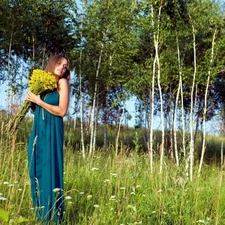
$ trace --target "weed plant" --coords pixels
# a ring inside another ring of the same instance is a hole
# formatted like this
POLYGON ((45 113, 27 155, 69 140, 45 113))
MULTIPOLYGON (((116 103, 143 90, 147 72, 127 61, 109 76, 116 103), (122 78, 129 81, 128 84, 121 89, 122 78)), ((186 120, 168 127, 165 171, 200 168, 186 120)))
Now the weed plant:
MULTIPOLYGON (((141 224, 145 225, 154 224, 167 225, 212 224, 225 225, 225 185, 223 168, 216 167, 216 164, 205 165, 202 169, 200 176, 195 173, 191 182, 182 163, 178 168, 172 160, 168 160, 165 156, 163 170, 159 175, 159 160, 156 154, 154 157, 153 171, 150 170, 149 158, 148 154, 140 151, 141 145, 138 145, 138 140, 133 140, 135 147, 133 151, 122 151, 116 156, 113 147, 105 151, 101 150, 96 151, 93 155, 87 155, 84 160, 80 151, 69 148, 71 146, 65 146, 65 169, 64 173, 65 187, 65 203, 66 207, 64 224, 69 225, 128 225, 141 224)), ((16 142, 15 138, 10 138, 5 135, 2 128, 0 139, 0 225, 21 224, 37 225, 41 224, 36 222, 36 218, 32 203, 28 173, 27 156, 27 146, 26 142, 16 142)), ((198 169, 196 164, 195 172, 198 169)))

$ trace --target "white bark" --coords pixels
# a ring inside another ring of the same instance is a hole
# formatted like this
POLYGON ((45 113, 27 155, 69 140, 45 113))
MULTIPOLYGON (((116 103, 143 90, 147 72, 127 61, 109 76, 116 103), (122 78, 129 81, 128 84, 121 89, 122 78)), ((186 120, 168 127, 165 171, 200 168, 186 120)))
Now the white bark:
POLYGON ((155 55, 157 67, 157 82, 159 91, 160 101, 161 122, 162 138, 160 150, 160 170, 159 172, 161 175, 163 167, 164 151, 164 141, 165 137, 164 120, 163 102, 161 86, 161 74, 159 56, 159 52, 158 54, 159 46, 158 48, 159 42, 159 37, 160 25, 160 21, 161 11, 162 5, 160 5, 158 15, 158 19, 157 30, 156 35, 154 32, 154 39, 155 55))
POLYGON ((185 136, 186 138, 185 119, 184 105, 183 98, 184 100, 183 95, 183 87, 182 76, 181 76, 179 81, 181 90, 180 93, 181 91, 181 113, 182 117, 181 115, 182 119, 182 141, 183 153, 185 159, 186 157, 186 143, 185 136))
POLYGON ((117 129, 115 143, 116 157, 118 155, 118 151, 119 139, 120 132, 122 121, 122 119, 124 115, 125 110, 123 109, 126 107, 123 107, 122 111, 122 115, 120 116, 119 121, 117 125, 117 129))
MULTIPOLYGON (((82 51, 83 39, 83 35, 81 30, 80 36, 81 34, 80 39, 80 46, 81 46, 80 50, 79 67, 79 84, 80 100, 80 126, 81 132, 80 130, 81 134, 81 144, 82 154, 83 158, 85 158, 85 154, 84 137, 84 131, 83 114, 83 101, 82 84, 82 74, 81 70, 82 56, 82 51)), ((81 29, 83 25, 83 16, 81 19, 81 29)), ((75 127, 75 122, 74 125, 75 127)))
POLYGON ((95 112, 96 100, 98 85, 98 79, 99 73, 101 62, 102 55, 103 51, 104 44, 102 42, 101 47, 100 53, 99 57, 98 64, 96 72, 96 77, 95 77, 96 79, 94 89, 93 100, 91 112, 90 121, 90 131, 91 129, 90 143, 89 154, 93 154, 91 153, 95 150, 94 147, 94 141, 95 143, 94 138, 95 138, 94 131, 94 118, 95 112))
MULTIPOLYGON (((153 62, 152 77, 152 85, 150 93, 151 97, 151 114, 149 128, 149 152, 150 166, 150 170, 152 174, 153 172, 153 134, 154 116, 154 104, 155 86, 155 79, 156 63, 156 59, 155 57, 153 62)), ((154 17, 153 6, 151 6, 152 12, 151 10, 152 19, 152 23, 154 27, 154 17)))
POLYGON ((194 127, 193 129, 194 123, 193 115, 194 109, 194 93, 195 87, 196 73, 197 69, 196 58, 196 50, 195 33, 195 29, 193 24, 192 27, 193 42, 194 60, 194 67, 193 78, 191 92, 191 100, 190 117, 190 124, 189 122, 190 128, 190 151, 189 155, 190 171, 190 180, 194 179, 193 178, 193 174, 194 158, 194 127))
POLYGON ((178 147, 177 146, 177 134, 176 130, 177 118, 177 111, 179 99, 181 89, 182 81, 182 73, 181 69, 180 52, 179 41, 178 36, 176 31, 176 35, 177 51, 177 56, 179 72, 179 81, 177 93, 176 98, 174 113, 173 129, 174 131, 174 147, 175 153, 176 165, 179 166, 178 147))
MULTIPOLYGON (((203 162, 203 161, 205 150, 206 146, 205 148, 206 131, 206 120, 207 108, 207 104, 208 90, 210 79, 211 71, 209 68, 208 74, 206 87, 205 94, 204 104, 203 119, 203 138, 202 149, 200 162, 198 171, 198 175, 200 175, 201 170, 203 162)), ((214 56, 214 49, 216 34, 216 30, 215 30, 213 35, 212 44, 211 52, 210 65, 212 64, 214 56)))

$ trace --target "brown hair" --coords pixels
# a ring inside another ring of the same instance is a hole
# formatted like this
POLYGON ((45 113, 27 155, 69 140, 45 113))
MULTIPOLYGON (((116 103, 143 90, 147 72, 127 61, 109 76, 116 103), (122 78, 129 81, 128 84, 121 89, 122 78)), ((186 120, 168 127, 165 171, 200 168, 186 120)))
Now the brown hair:
MULTIPOLYGON (((67 69, 64 74, 63 77, 60 78, 66 78, 68 81, 70 78, 70 62, 69 60, 65 55, 61 54, 56 54, 58 55, 55 55, 49 58, 48 62, 45 69, 46 72, 50 72, 54 73, 53 72, 55 68, 55 67, 59 61, 63 58, 65 58, 67 61, 68 66, 67 69)), ((55 77, 58 78, 58 77, 59 76, 55 77)))

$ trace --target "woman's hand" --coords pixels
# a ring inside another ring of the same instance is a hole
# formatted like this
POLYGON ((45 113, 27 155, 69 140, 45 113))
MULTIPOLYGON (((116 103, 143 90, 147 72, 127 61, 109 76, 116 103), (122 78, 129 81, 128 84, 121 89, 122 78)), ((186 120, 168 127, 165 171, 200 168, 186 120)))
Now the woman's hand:
POLYGON ((25 99, 38 105, 39 105, 41 100, 40 95, 36 95, 34 94, 30 91, 28 91, 28 92, 25 99))

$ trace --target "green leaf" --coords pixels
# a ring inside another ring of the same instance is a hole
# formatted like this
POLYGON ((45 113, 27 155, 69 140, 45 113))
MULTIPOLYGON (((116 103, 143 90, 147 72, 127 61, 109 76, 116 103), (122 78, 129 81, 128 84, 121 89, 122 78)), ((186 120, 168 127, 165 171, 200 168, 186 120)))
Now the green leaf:
POLYGON ((7 222, 8 222, 9 218, 9 215, 10 213, 3 209, 0 209, 0 221, 7 222))
POLYGON ((24 222, 28 222, 29 220, 28 219, 21 216, 19 216, 19 218, 17 220, 17 224, 23 223, 24 222))

